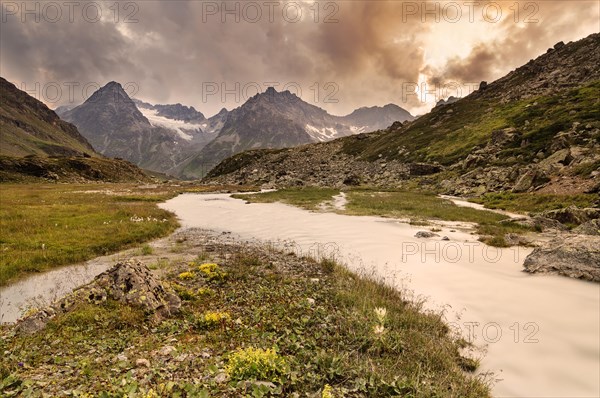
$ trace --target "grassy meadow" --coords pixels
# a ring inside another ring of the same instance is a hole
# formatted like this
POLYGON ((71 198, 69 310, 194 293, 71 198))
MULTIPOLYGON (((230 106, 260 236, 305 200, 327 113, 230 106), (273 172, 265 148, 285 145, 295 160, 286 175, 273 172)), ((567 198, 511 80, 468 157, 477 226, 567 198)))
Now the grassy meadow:
POLYGON ((171 233, 179 224, 172 213, 159 209, 156 204, 183 192, 198 192, 220 190, 228 187, 188 187, 164 185, 144 187, 130 184, 93 184, 77 185, 55 184, 0 184, 0 286, 30 273, 42 272, 58 266, 79 262, 134 246, 171 233))

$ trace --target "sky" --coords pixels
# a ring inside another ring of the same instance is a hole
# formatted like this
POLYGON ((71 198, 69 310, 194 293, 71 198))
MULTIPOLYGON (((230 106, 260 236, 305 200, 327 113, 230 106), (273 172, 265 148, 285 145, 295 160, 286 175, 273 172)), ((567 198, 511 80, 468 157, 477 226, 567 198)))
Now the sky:
POLYGON ((360 107, 395 103, 416 115, 425 113, 442 97, 467 95, 483 81, 491 82, 543 53, 559 41, 570 42, 600 31, 600 0, 542 1, 378 1, 262 1, 114 1, 2 1, 0 36, 0 75, 51 107, 80 103, 109 81, 120 82, 130 95, 152 103, 180 103, 193 106, 208 117, 223 108, 232 109, 241 105, 250 97, 270 86, 295 93, 306 101, 337 115, 347 114, 360 107))

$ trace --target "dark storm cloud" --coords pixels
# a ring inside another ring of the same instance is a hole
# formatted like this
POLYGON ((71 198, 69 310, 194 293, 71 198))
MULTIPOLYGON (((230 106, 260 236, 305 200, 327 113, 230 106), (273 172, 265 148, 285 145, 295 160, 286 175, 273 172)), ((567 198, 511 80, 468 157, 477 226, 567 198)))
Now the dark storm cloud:
MULTIPOLYGON (((1 48, 0 73, 13 82, 26 84, 56 82, 105 83, 111 80, 138 85, 137 96, 156 103, 180 102, 192 105, 206 114, 216 113, 223 105, 231 109, 246 100, 241 89, 250 87, 246 94, 254 94, 254 86, 300 87, 304 99, 338 114, 346 113, 357 107, 395 102, 408 108, 421 106, 415 98, 403 101, 403 87, 405 82, 418 82, 420 72, 432 81, 443 82, 449 80, 491 80, 543 52, 546 47, 560 40, 572 40, 589 34, 590 19, 598 16, 590 2, 566 9, 558 2, 540 3, 541 22, 523 27, 506 18, 493 27, 494 37, 483 37, 466 57, 449 56, 446 67, 428 65, 425 55, 428 43, 437 38, 428 36, 434 21, 406 11, 425 2, 382 1, 317 2, 318 18, 313 2, 279 2, 271 11, 263 0, 256 2, 262 14, 259 19, 247 2, 227 2, 228 10, 239 10, 239 24, 233 14, 223 15, 222 2, 182 1, 149 1, 119 3, 119 23, 115 23, 114 1, 78 3, 73 23, 64 17, 56 23, 27 21, 23 23, 18 15, 3 15, 0 43, 1 48), (103 20, 92 24, 83 17, 81 10, 87 3, 102 4, 103 20), (219 93, 206 96, 207 85, 217 85, 219 93), (301 21, 292 20, 299 6, 303 17, 301 21), (123 23, 128 16, 138 23, 123 23), (287 19, 282 11, 289 10, 287 19)), ((457 32, 469 32, 468 21, 461 20, 455 26, 457 32)), ((22 3, 2 1, 3 9, 22 3)), ((64 95, 59 103, 49 104, 55 106, 69 99, 64 95)))

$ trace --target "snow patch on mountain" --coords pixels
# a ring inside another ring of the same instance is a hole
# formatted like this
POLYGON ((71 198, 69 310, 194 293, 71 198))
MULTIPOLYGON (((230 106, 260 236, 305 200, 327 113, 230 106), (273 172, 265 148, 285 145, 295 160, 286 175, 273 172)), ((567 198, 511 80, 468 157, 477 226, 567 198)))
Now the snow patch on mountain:
POLYGON ((202 126, 199 124, 186 123, 186 122, 179 120, 170 119, 163 116, 158 116, 158 110, 154 110, 145 108, 138 106, 138 108, 140 111, 148 120, 154 127, 163 127, 174 131, 183 139, 189 141, 193 140, 193 136, 189 134, 190 131, 197 130, 202 130, 202 126))
POLYGON ((351 126, 349 127, 353 135, 354 134, 358 134, 367 132, 367 128, 364 126, 358 127, 360 126, 351 126))
POLYGON ((328 141, 337 138, 339 133, 336 129, 332 127, 328 127, 318 128, 309 124, 307 124, 305 128, 307 133, 314 139, 321 142, 328 141))

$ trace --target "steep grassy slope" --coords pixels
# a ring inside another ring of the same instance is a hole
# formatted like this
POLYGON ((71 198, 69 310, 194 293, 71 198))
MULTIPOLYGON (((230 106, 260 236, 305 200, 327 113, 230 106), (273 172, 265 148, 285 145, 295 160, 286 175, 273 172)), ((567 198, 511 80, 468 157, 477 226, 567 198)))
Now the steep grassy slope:
MULTIPOLYGON (((596 127, 600 118, 600 80, 596 80, 582 87, 550 95, 536 97, 498 104, 496 99, 479 96, 468 97, 453 104, 438 108, 419 119, 401 131, 384 133, 372 140, 345 140, 343 150, 346 154, 352 154, 366 160, 378 160, 380 153, 387 159, 395 159, 411 162, 419 161, 428 162, 438 162, 444 165, 450 165, 466 157, 476 148, 484 146, 492 137, 492 131, 513 127, 522 133, 522 140, 513 142, 510 146, 497 153, 497 158, 504 159, 521 155, 523 163, 532 161, 538 152, 548 149, 557 133, 568 130, 576 123, 584 125, 591 124, 596 127)), ((592 138, 599 140, 600 136, 597 132, 592 138)))
POLYGON ((0 76, 0 182, 32 182, 47 181, 70 182, 102 181, 109 182, 146 182, 152 180, 143 170, 124 160, 106 158, 96 152, 75 126, 60 119, 57 114, 41 102, 20 90, 0 76))
POLYGON ((69 123, 62 121, 55 113, 42 103, 19 89, 14 85, 0 77, 0 155, 20 157, 30 155, 46 156, 51 155, 65 155, 69 156, 85 154, 95 156, 95 152, 85 138, 80 135, 76 127, 69 123))

